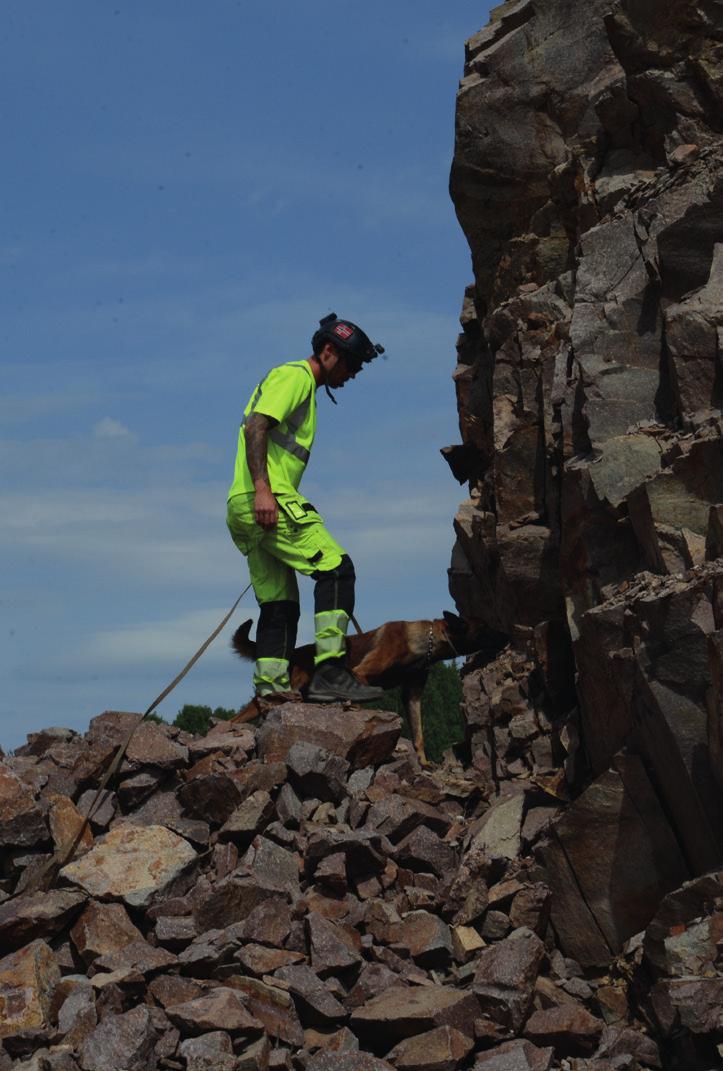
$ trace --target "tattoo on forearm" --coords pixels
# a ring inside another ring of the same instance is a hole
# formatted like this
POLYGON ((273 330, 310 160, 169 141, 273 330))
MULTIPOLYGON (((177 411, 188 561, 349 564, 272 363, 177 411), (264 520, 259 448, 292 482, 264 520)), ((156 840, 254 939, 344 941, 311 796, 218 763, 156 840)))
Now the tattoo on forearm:
POLYGON ((252 414, 247 421, 245 427, 246 455, 247 464, 253 480, 263 480, 270 485, 267 466, 267 441, 271 423, 266 417, 260 414, 252 414))

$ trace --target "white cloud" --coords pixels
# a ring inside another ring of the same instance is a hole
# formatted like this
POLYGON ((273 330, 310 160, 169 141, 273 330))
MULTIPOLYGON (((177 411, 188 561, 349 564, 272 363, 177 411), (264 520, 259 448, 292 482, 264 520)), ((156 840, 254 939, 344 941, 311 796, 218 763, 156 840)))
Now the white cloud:
POLYGON ((93 428, 93 433, 96 438, 104 439, 126 439, 135 440, 136 436, 128 427, 121 422, 113 418, 106 416, 97 422, 93 428))

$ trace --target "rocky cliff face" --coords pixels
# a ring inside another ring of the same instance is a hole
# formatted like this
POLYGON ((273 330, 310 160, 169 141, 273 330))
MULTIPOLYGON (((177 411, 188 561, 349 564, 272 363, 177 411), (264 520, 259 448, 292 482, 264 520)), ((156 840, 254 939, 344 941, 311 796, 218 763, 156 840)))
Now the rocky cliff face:
POLYGON ((455 378, 463 444, 443 450, 454 474, 471 489, 457 516, 449 587, 461 612, 508 633, 512 645, 495 663, 468 667, 464 690, 472 763, 499 794, 529 792, 529 783, 553 786, 567 799, 536 852, 553 892, 551 920, 564 951, 590 969, 602 967, 651 921, 663 897, 721 860, 723 581, 723 142, 721 138, 723 34, 720 5, 708 0, 676 0, 663 6, 649 0, 510 0, 493 10, 490 25, 469 41, 459 94, 451 193, 472 253, 474 280, 464 297, 455 378))

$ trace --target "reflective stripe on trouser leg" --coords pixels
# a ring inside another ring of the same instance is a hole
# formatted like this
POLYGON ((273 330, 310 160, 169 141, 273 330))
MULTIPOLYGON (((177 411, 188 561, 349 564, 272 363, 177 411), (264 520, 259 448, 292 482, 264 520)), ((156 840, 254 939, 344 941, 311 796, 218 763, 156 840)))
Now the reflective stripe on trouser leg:
POLYGON ((315 614, 315 641, 316 647, 315 666, 328 659, 344 656, 346 652, 346 635, 349 621, 349 617, 344 610, 331 610, 315 614))
POLYGON ((290 690, 289 663, 287 659, 260 658, 256 660, 254 677, 253 679, 255 694, 263 696, 278 692, 290 690))

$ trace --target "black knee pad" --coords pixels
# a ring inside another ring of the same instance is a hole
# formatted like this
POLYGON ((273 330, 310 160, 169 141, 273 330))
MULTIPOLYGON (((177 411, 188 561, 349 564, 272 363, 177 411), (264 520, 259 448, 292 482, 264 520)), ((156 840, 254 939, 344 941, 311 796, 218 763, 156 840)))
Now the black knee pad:
POLYGON ((297 628, 300 614, 299 602, 290 600, 281 600, 261 604, 256 634, 256 658, 267 658, 290 659, 296 643, 297 628))
POLYGON ((311 574, 316 581, 315 592, 315 612, 319 613, 332 610, 342 610, 351 616, 354 608, 354 598, 355 572, 353 564, 349 556, 344 554, 337 568, 323 572, 319 571, 311 574))

